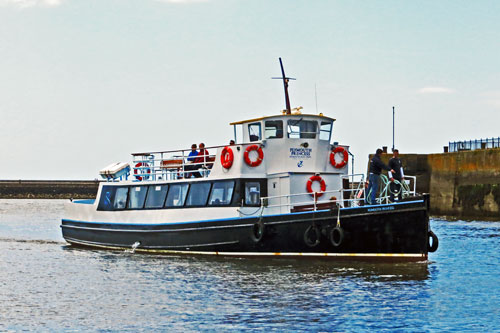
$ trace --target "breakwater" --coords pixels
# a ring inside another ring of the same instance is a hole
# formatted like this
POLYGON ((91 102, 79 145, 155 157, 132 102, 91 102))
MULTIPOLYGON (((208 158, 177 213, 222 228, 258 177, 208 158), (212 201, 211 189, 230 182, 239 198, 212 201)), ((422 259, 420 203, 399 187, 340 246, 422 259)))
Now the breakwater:
MULTIPOLYGON (((430 193, 431 197, 430 206, 431 215, 450 216, 455 218, 474 219, 485 219, 500 220, 500 148, 493 149, 481 149, 470 151, 461 151, 450 153, 428 154, 399 154, 404 166, 405 174, 417 176, 417 193, 430 193)), ((391 154, 384 154, 382 158, 386 163, 390 158, 391 154)))
POLYGON ((71 198, 78 199, 95 198, 99 184, 99 180, 92 180, 88 181, 84 180, 69 181, 61 180, 0 180, 0 198, 5 199, 25 199, 29 198, 38 199, 67 199, 71 198))

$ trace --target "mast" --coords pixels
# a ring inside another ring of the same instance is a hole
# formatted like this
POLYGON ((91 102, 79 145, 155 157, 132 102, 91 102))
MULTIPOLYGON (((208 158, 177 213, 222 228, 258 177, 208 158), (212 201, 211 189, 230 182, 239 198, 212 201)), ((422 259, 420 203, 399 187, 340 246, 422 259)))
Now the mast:
POLYGON ((286 112, 287 116, 291 114, 291 110, 289 97, 288 90, 288 84, 289 80, 295 80, 295 78, 292 78, 286 77, 281 57, 280 56, 279 60, 281 68, 282 76, 283 77, 274 77, 271 79, 281 79, 283 80, 285 96, 286 112))

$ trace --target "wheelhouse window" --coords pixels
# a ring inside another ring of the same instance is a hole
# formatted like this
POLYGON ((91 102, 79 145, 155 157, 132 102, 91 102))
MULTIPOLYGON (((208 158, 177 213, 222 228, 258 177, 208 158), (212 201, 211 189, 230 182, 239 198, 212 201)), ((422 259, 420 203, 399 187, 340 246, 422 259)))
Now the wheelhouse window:
POLYGON ((206 205, 211 186, 211 184, 206 182, 204 183, 195 183, 191 184, 191 188, 186 202, 186 206, 204 206, 206 205))
POLYGON ((164 204, 168 189, 168 185, 151 185, 149 187, 147 195, 145 204, 145 208, 162 208, 164 204))
POLYGON ((189 184, 175 184, 170 186, 170 190, 168 192, 167 199, 165 205, 165 207, 179 207, 183 206, 186 198, 187 193, 189 188, 189 184))
POLYGON ((129 209, 140 209, 144 207, 144 204, 147 192, 147 186, 132 186, 129 191, 128 206, 129 209))
POLYGON ((288 124, 287 129, 289 139, 290 138, 312 139, 316 138, 317 130, 317 125, 318 125, 316 121, 304 120, 301 117, 300 119, 288 120, 288 124))
POLYGON ((250 142, 257 141, 261 140, 262 136, 261 135, 261 124, 259 123, 253 123, 248 125, 249 138, 250 142))
POLYGON ((330 141, 332 128, 332 123, 330 122, 324 122, 322 121, 320 126, 320 130, 319 139, 321 140, 330 141))
POLYGON ((269 121, 265 121, 265 139, 283 138, 283 121, 279 120, 271 120, 269 121))
POLYGON ((223 181, 221 182, 215 182, 213 185, 212 190, 209 201, 209 206, 220 206, 232 204, 231 203, 234 187, 234 181, 223 181))
POLYGON ((260 205, 260 183, 258 182, 247 182, 245 185, 245 205, 252 205, 250 206, 260 205))

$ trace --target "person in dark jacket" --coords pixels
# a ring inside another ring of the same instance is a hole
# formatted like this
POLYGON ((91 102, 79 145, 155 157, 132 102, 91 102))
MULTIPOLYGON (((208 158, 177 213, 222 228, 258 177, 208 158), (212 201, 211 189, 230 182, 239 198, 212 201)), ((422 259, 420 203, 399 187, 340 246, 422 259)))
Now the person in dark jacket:
POLYGON ((388 166, 396 172, 392 173, 390 170, 388 174, 391 181, 390 188, 391 192, 390 195, 390 199, 393 203, 395 200, 395 195, 399 190, 398 197, 398 201, 402 200, 401 182, 404 181, 404 174, 401 160, 399 158, 399 153, 398 149, 394 149, 393 153, 393 157, 389 161, 388 166), (396 183, 395 181, 396 180, 400 183, 396 183))
POLYGON ((383 168, 384 169, 393 173, 395 172, 393 170, 381 161, 380 157, 382 153, 382 149, 377 149, 376 153, 370 161, 369 169, 368 182, 368 186, 366 194, 366 200, 368 204, 376 204, 376 197, 381 173, 383 168))

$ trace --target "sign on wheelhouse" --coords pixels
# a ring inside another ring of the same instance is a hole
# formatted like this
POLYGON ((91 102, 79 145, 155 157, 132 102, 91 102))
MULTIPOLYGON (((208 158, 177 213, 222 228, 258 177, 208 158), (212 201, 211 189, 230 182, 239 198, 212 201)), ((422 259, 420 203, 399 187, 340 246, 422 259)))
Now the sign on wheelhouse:
POLYGON ((285 86, 286 110, 268 116, 233 122, 235 135, 234 144, 208 147, 194 159, 188 156, 192 149, 134 153, 132 163, 115 163, 99 172, 108 181, 101 183, 95 201, 74 201, 66 204, 66 215, 62 220, 62 233, 66 241, 73 245, 120 249, 134 248, 136 252, 146 251, 174 253, 238 256, 314 256, 338 258, 406 260, 425 260, 429 251, 437 249, 437 239, 429 227, 428 206, 429 196, 418 195, 407 186, 403 186, 403 201, 388 203, 388 193, 381 192, 376 205, 365 205, 364 200, 364 175, 348 175, 349 145, 331 144, 335 119, 319 114, 302 113, 301 108, 290 110, 288 91, 288 80, 282 66, 282 78, 285 86))

